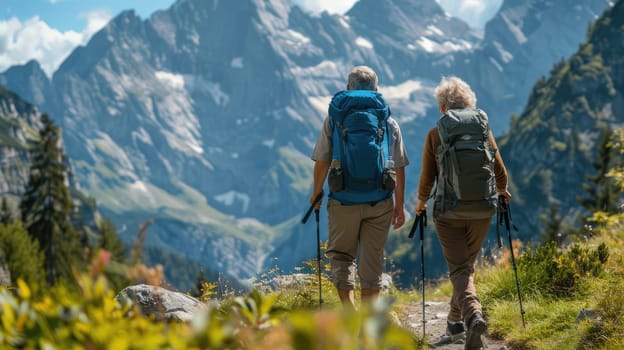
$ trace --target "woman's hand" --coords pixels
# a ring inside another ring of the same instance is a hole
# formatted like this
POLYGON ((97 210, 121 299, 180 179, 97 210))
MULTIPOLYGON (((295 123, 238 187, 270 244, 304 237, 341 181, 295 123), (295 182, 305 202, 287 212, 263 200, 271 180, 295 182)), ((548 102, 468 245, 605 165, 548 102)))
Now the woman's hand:
POLYGON ((503 196, 505 199, 505 203, 510 203, 512 197, 510 193, 506 190, 503 192, 498 192, 499 197, 500 196, 503 196))
POLYGON ((423 213, 427 206, 426 205, 426 201, 421 200, 420 199, 414 208, 414 210, 417 215, 421 215, 423 213))

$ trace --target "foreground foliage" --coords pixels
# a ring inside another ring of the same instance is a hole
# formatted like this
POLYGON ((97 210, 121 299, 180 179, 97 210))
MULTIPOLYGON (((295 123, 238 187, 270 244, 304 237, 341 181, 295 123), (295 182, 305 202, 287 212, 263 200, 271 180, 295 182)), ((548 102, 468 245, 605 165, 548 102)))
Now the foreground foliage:
POLYGON ((408 332, 397 325, 389 318, 391 299, 383 299, 372 307, 364 307, 361 312, 313 311, 302 309, 289 309, 277 303, 280 293, 263 294, 256 290, 243 297, 233 297, 220 302, 212 301, 206 311, 197 315, 189 324, 175 322, 163 323, 141 316, 139 310, 121 306, 103 273, 104 266, 96 260, 89 269, 90 273, 77 277, 78 293, 61 285, 54 286, 45 297, 35 298, 27 284, 20 279, 15 290, 4 289, 0 291, 0 348, 49 349, 283 349, 421 349, 423 345, 408 332))

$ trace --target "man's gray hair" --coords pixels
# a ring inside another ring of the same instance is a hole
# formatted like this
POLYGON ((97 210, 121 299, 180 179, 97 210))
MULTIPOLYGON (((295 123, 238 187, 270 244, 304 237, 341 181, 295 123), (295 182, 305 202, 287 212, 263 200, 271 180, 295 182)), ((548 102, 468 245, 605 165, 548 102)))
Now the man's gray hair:
POLYGON ((446 110, 453 109, 475 108, 476 106, 477 99, 475 94, 469 85, 461 79, 455 76, 451 76, 449 77, 443 77, 435 90, 435 97, 440 107, 444 107, 446 110))
POLYGON ((357 66, 353 68, 348 77, 348 82, 347 87, 351 90, 376 90, 378 81, 377 75, 370 67, 366 66, 357 66))

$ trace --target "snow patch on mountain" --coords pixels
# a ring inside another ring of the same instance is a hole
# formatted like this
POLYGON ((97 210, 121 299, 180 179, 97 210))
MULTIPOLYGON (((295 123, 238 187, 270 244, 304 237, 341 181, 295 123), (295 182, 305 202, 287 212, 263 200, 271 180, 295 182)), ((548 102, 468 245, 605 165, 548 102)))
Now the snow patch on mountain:
POLYGON ((517 42, 517 43, 522 44, 526 43, 527 39, 521 28, 513 23, 513 22, 506 13, 502 12, 500 15, 503 20, 507 26, 509 30, 514 37, 517 42))
POLYGON ((249 195, 240 192, 234 191, 229 191, 222 194, 214 196, 214 199, 218 202, 223 204, 227 206, 231 206, 239 202, 241 206, 242 212, 246 212, 248 209, 251 201, 249 195))
POLYGON ((240 69, 244 68, 244 62, 242 57, 236 57, 234 58, 233 58, 230 64, 230 66, 231 68, 240 69))
POLYGON ((303 93, 309 96, 320 96, 332 93, 328 87, 334 87, 336 80, 345 80, 344 74, 350 70, 342 61, 334 61, 324 60, 316 65, 305 67, 295 66, 290 69, 290 72, 298 79, 298 85, 303 93))
POLYGON ((308 44, 312 40, 299 32, 289 29, 286 32, 288 38, 293 45, 304 44, 308 44))
POLYGON ((422 82, 413 80, 408 80, 398 85, 392 86, 380 86, 379 90, 383 95, 387 99, 409 99, 412 92, 419 91, 423 89, 422 82))
POLYGON ((446 41, 439 43, 425 36, 421 36, 417 43, 418 46, 411 44, 408 45, 408 49, 413 50, 418 50, 419 47, 430 53, 448 53, 452 52, 469 50, 472 48, 472 44, 467 41, 459 39, 455 41, 446 41))
POLYGON ((184 79, 183 75, 175 74, 163 71, 155 71, 155 75, 157 79, 168 87, 178 90, 184 88, 184 79))
MULTIPOLYGON (((230 98, 230 96, 222 90, 220 83, 209 81, 205 79, 200 76, 185 75, 184 78, 188 91, 195 92, 200 92, 209 94, 212 98, 215 104, 221 107, 224 107, 228 105, 230 98)), ((242 59, 241 64, 242 66, 242 59)))
POLYGON ((427 35, 436 35, 442 37, 444 36, 444 34, 442 30, 441 30, 437 27, 433 25, 428 25, 425 31, 426 36, 427 35))
POLYGON ((149 145, 153 145, 152 139, 151 138, 148 132, 142 127, 141 127, 137 130, 132 132, 132 137, 134 141, 135 145, 137 140, 149 145))
POLYGON ((332 96, 316 96, 314 97, 309 97, 308 100, 313 107, 318 111, 320 116, 321 115, 326 116, 327 114, 329 104, 331 100, 332 96))
POLYGON ((501 60, 505 63, 509 63, 513 58, 513 56, 509 51, 505 50, 505 49, 501 43, 497 41, 493 42, 494 47, 498 50, 501 60))
POLYGON ((348 21, 350 19, 346 16, 342 16, 338 19, 340 24, 346 29, 351 29, 351 27, 348 21))
POLYGON ((240 229, 251 228, 262 228, 266 226, 265 224, 254 218, 242 218, 237 220, 236 221, 236 227, 240 229))
POLYGON ((363 47, 369 49, 373 49, 374 47, 372 43, 368 40, 362 37, 357 37, 355 42, 357 46, 363 47))
MULTIPOLYGON (((143 102, 147 105, 154 105, 153 112, 163 124, 162 132, 171 148, 192 156, 202 155, 204 151, 202 146, 200 125, 198 118, 194 113, 193 109, 192 98, 186 89, 192 90, 198 88, 197 79, 187 77, 163 72, 159 72, 158 78, 162 83, 171 88, 166 93, 162 93, 159 99, 147 99, 143 102), (188 85, 187 89, 183 88, 188 85)), ((218 92, 215 88, 207 84, 199 84, 203 88, 208 89, 213 98, 218 92)))

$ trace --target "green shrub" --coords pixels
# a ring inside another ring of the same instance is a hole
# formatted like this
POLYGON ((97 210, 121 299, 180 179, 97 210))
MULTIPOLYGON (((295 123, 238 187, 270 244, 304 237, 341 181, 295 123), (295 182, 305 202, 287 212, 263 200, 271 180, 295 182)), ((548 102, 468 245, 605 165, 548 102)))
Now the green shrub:
POLYGON ((0 246, 4 252, 7 265, 13 281, 20 279, 26 281, 31 288, 36 291, 45 283, 44 278, 44 270, 43 266, 44 258, 43 254, 39 249, 39 245, 37 241, 32 239, 20 221, 6 225, 0 224, 0 246))
POLYGON ((518 259, 518 268, 521 273, 523 285, 531 288, 531 294, 544 294, 559 297, 569 296, 578 290, 580 281, 583 277, 592 276, 596 277, 601 274, 610 254, 607 247, 603 242, 595 250, 575 243, 569 250, 558 249, 555 242, 550 242, 539 247, 533 253, 530 249, 518 259))
POLYGON ((206 311, 198 313, 191 323, 172 322, 164 324, 141 316, 139 311, 122 307, 116 300, 103 273, 94 274, 95 269, 90 269, 91 273, 80 275, 77 282, 78 291, 58 285, 47 291, 47 295, 40 298, 33 296, 25 282, 20 280, 14 293, 8 290, 0 290, 0 348, 49 349, 285 349, 423 349, 424 343, 392 321, 389 315, 391 303, 390 299, 383 299, 372 307, 363 307, 361 312, 338 312, 327 309, 321 312, 299 310, 286 312, 277 306, 275 294, 265 295, 255 290, 247 296, 210 304, 206 311))

